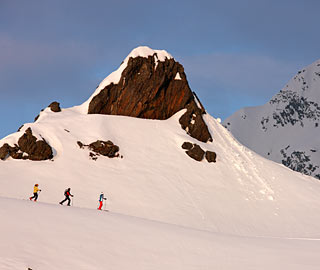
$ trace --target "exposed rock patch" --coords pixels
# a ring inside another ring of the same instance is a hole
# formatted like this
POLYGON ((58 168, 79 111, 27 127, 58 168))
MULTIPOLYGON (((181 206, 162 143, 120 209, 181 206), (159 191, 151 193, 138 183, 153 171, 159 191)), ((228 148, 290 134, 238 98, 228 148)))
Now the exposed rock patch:
POLYGON ((51 111, 56 112, 61 112, 60 103, 59 103, 55 101, 53 102, 48 106, 51 110, 51 111))
POLYGON ((202 117, 205 112, 204 108, 198 108, 195 98, 188 84, 183 66, 173 59, 167 59, 164 61, 158 61, 156 52, 154 55, 147 58, 141 57, 130 58, 126 67, 122 73, 120 80, 118 84, 110 84, 100 91, 100 93, 93 97, 89 105, 88 110, 88 114, 98 114, 121 115, 142 118, 163 120, 167 119, 182 109, 186 108, 187 112, 181 118, 180 123, 183 129, 185 129, 189 135, 203 142, 213 141, 207 127, 202 117), (179 73, 180 79, 175 80, 177 73, 179 73))
MULTIPOLYGON (((53 102, 48 106, 51 110, 51 111, 56 112, 61 112, 60 103, 55 101, 53 102)), ((40 113, 44 111, 44 109, 42 109, 39 114, 39 115, 36 116, 34 120, 35 123, 38 119, 40 115, 40 113)))
POLYGON ((193 146, 193 144, 189 142, 185 142, 182 144, 182 148, 185 149, 190 150, 193 146))
POLYGON ((3 145, 0 149, 0 158, 1 160, 5 160, 10 154, 10 147, 7 143, 3 145))
POLYGON ((206 151, 205 156, 206 160, 210 163, 212 162, 216 162, 216 153, 211 151, 206 151))
POLYGON ((81 149, 87 148, 91 151, 93 151, 89 153, 89 155, 93 160, 95 160, 101 155, 106 156, 110 158, 119 157, 119 150, 120 150, 119 146, 115 145, 112 141, 108 140, 108 141, 97 140, 96 142, 91 143, 88 145, 86 145, 79 141, 77 141, 77 143, 81 149))
POLYGON ((191 136, 197 139, 202 142, 212 141, 212 138, 210 134, 206 124, 203 119, 202 114, 206 113, 199 108, 198 107, 194 101, 186 106, 187 110, 184 114, 180 117, 179 122, 182 128, 191 136))
POLYGON ((205 152, 199 145, 195 144, 194 144, 192 148, 190 150, 186 151, 186 154, 197 161, 202 161, 204 156, 205 152))
POLYGON ((6 143, 0 149, 0 159, 5 160, 10 156, 15 159, 27 159, 37 161, 43 160, 47 160, 53 158, 53 154, 52 149, 48 143, 43 139, 39 140, 34 136, 32 135, 32 131, 30 126, 25 132, 19 139, 17 144, 12 147, 6 143))
POLYGON ((206 160, 210 163, 212 162, 216 162, 216 153, 211 151, 204 151, 199 145, 190 143, 191 142, 184 142, 181 147, 184 149, 187 149, 186 154, 192 158, 197 161, 202 161, 205 155, 206 160))

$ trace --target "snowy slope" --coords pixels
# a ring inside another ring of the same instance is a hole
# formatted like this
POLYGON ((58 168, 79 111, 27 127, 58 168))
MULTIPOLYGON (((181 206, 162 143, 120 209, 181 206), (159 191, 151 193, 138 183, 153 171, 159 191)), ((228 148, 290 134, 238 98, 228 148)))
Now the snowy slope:
POLYGON ((0 270, 17 270, 30 268, 36 270, 53 270, 60 269, 77 270, 120 269, 125 270, 174 269, 189 270, 210 269, 231 270, 268 269, 315 270, 319 268, 320 260, 318 254, 320 246, 320 239, 299 239, 243 237, 220 234, 181 227, 113 213, 80 208, 71 208, 48 204, 0 198, 0 216, 6 216, 0 222, 0 270))
MULTIPOLYGON (((14 144, 27 128, 31 128, 34 135, 47 141, 53 148, 54 159, 46 161, 14 160, 10 158, 0 162, 0 216, 5 222, 0 223, 0 231, 4 240, 0 247, 0 263, 10 269, 10 263, 23 265, 41 249, 46 253, 39 261, 39 269, 58 269, 65 263, 72 269, 101 269, 107 261, 116 269, 124 269, 133 264, 139 269, 211 269, 214 265, 221 269, 234 269, 235 265, 243 265, 243 269, 256 269, 259 257, 269 266, 291 265, 290 256, 296 259, 292 265, 298 269, 300 263, 312 270, 317 262, 314 251, 319 248, 318 241, 287 240, 283 238, 319 238, 320 226, 320 182, 311 177, 302 175, 258 155, 242 145, 215 119, 207 114, 203 116, 213 138, 213 143, 202 143, 186 134, 178 122, 183 110, 166 120, 150 120, 119 116, 86 114, 88 101, 81 105, 54 113, 47 107, 35 123, 26 123, 20 131, 0 140, 0 146, 6 143, 14 144), (120 154, 124 157, 111 159, 101 156, 95 161, 89 157, 89 150, 78 147, 77 140, 87 144, 98 140, 110 140, 120 147, 120 154), (190 158, 180 146, 186 141, 199 144, 202 149, 217 152, 217 163, 198 162, 190 158), (71 192, 75 195, 73 203, 76 209, 58 206, 66 187, 71 187, 71 192), (109 217, 96 210, 98 197, 102 190, 108 198, 107 208, 111 210, 109 217), (37 203, 16 199, 26 199, 31 196, 35 182, 42 190, 37 203), (63 254, 70 254, 70 262, 65 259, 57 260, 63 254), (21 236, 14 238, 11 246, 9 233, 21 236), (227 259, 228 254, 237 254, 236 259, 227 259), (45 235, 50 235, 50 243, 45 241, 45 235), (40 241, 38 248, 30 248, 40 241), (70 241, 63 237, 70 234, 70 241), (278 255, 284 258, 283 262, 278 259, 278 255), (253 257, 250 251, 257 251, 253 257), (101 249, 104 255, 98 255, 101 249), (155 241, 154 247, 150 239, 155 241), (58 249, 65 244, 65 248, 58 249)), ((118 70, 105 79, 101 85, 116 80, 115 75, 124 67, 120 66, 118 70)), ((138 48, 134 53, 146 56, 154 53, 146 48, 138 48)), ((157 57, 161 60, 172 56, 160 50, 157 57)))
POLYGON ((320 126, 320 59, 300 71, 289 81, 287 85, 266 104, 262 106, 245 108, 237 112, 224 121, 224 124, 241 143, 265 157, 285 165, 297 171, 320 178, 320 140, 318 135, 320 126))
MULTIPOLYGON (((56 114, 46 109, 37 122, 25 125, 19 133, 11 136, 19 136, 30 126, 34 132, 44 137, 57 153, 53 160, 37 162, 25 160, 8 160, 0 163, 1 168, 0 173, 1 184, 0 195, 15 198, 25 198, 31 195, 33 186, 36 181, 43 191, 40 195, 40 201, 56 203, 62 199, 64 189, 69 186, 75 195, 74 204, 81 207, 96 208, 98 193, 105 191, 110 200, 110 208, 117 212, 190 227, 220 232, 249 235, 264 235, 309 236, 319 231, 319 203, 320 186, 318 181, 293 172, 283 166, 264 159, 242 146, 227 132, 223 126, 207 114, 205 118, 215 142, 206 144, 197 141, 186 134, 180 127, 178 121, 181 111, 168 120, 147 120, 121 116, 89 115, 80 114, 72 109, 66 109, 56 114), (122 158, 110 159, 102 156, 96 161, 90 160, 88 151, 78 147, 77 140, 88 143, 98 139, 111 140, 120 147, 122 158), (214 150, 217 154, 217 162, 211 164, 205 161, 197 162, 187 156, 181 146, 184 141, 197 142, 204 150, 214 150)), ((11 140, 10 136, 3 141, 11 140)))
POLYGON ((164 51, 155 51, 145 47, 139 47, 131 52, 118 69, 104 80, 89 99, 81 105, 55 113, 48 108, 41 112, 37 122, 25 124, 20 131, 0 140, 0 147, 6 142, 13 146, 29 127, 38 139, 44 138, 53 149, 53 159, 45 161, 15 160, 10 158, 0 162, 0 269, 90 269, 282 269, 286 267, 293 269, 317 269, 319 262, 318 256, 320 232, 320 182, 313 178, 296 173, 283 166, 260 156, 243 146, 215 119, 207 114, 203 116, 213 138, 212 143, 202 143, 191 137, 180 127, 179 120, 184 110, 178 112, 168 120, 150 120, 119 116, 87 114, 88 105, 93 96, 110 83, 117 83, 129 57, 154 55, 160 61, 173 57, 164 51), (81 149, 77 142, 88 144, 98 140, 110 140, 120 147, 120 154, 123 158, 109 158, 101 156, 95 161, 90 158, 88 149, 81 149), (197 143, 202 149, 217 152, 217 163, 198 162, 190 158, 180 146, 185 142, 197 143), (74 196, 73 207, 58 206, 66 187, 70 187, 74 196), (110 212, 100 212, 96 210, 98 197, 103 190, 108 198, 106 205, 110 212), (32 195, 34 183, 39 183, 41 191, 37 204, 24 199, 32 195))

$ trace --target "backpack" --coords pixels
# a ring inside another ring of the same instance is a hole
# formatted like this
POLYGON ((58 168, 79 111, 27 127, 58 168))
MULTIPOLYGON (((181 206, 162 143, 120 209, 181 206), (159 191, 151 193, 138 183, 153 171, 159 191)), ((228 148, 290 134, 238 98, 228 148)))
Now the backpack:
POLYGON ((65 196, 68 196, 69 194, 68 189, 66 189, 64 193, 65 196))

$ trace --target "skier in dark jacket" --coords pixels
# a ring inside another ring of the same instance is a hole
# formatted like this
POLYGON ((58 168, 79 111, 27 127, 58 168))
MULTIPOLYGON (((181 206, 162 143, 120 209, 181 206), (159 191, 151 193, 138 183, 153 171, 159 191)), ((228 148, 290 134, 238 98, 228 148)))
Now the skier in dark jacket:
POLYGON ((37 201, 38 196, 38 192, 42 192, 41 191, 38 187, 38 184, 35 184, 34 189, 33 196, 29 198, 30 200, 34 199, 34 201, 37 201))
POLYGON ((99 206, 98 210, 102 210, 103 202, 103 200, 106 200, 105 196, 104 198, 104 194, 102 191, 99 197, 99 206))
POLYGON ((65 199, 59 203, 62 205, 65 201, 69 200, 68 201, 68 206, 70 206, 70 201, 71 203, 70 196, 73 197, 73 196, 70 192, 71 189, 69 188, 67 189, 66 189, 64 193, 65 197, 65 199))

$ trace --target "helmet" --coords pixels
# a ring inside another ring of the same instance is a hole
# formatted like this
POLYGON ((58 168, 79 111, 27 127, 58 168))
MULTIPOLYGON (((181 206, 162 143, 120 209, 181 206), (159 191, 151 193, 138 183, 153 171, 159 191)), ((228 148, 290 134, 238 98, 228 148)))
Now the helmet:
POLYGON ((35 186, 38 186, 38 184, 35 184, 35 186))

